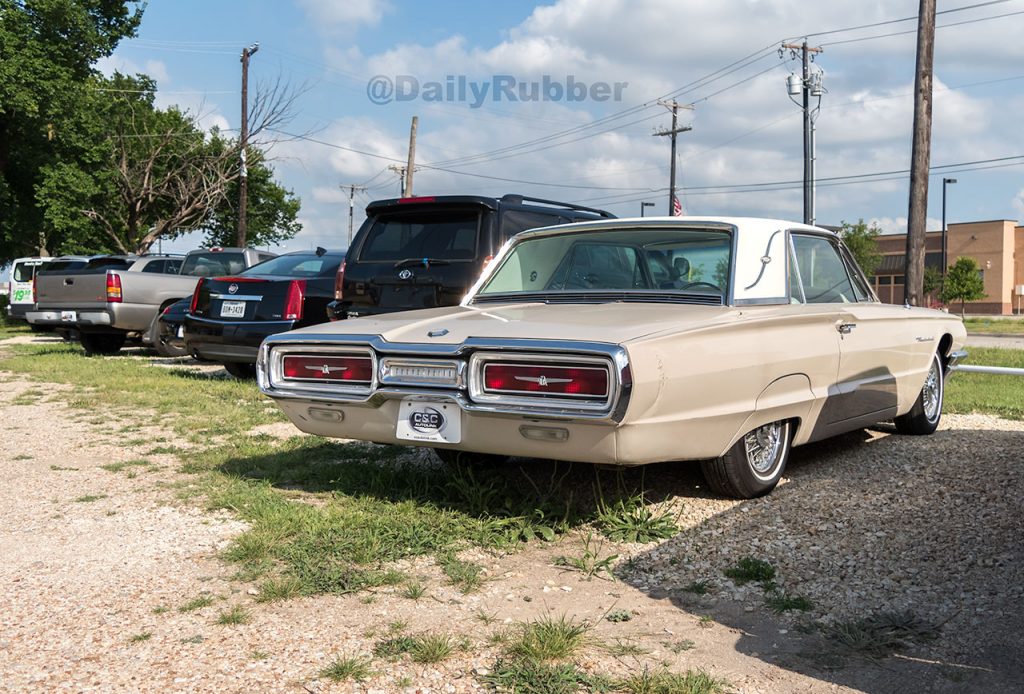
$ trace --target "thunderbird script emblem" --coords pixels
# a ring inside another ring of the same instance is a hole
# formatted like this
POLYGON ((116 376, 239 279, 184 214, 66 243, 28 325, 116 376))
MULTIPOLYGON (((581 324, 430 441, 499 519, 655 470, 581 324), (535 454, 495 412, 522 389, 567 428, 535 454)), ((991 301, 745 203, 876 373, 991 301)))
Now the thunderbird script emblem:
POLYGON ((228 288, 228 292, 231 294, 235 294, 238 290, 238 285, 234 283, 232 283, 228 288))
POLYGON ((414 274, 410 269, 402 269, 398 274, 398 278, 403 280, 407 280, 412 278, 414 274))

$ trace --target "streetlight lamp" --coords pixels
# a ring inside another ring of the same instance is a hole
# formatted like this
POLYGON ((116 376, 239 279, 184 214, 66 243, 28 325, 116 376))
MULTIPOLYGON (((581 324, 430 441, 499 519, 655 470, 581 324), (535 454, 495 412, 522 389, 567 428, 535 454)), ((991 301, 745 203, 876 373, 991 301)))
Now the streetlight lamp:
POLYGON ((947 269, 947 237, 946 210, 947 184, 957 184, 957 179, 953 178, 943 178, 942 197, 942 224, 941 247, 942 271, 942 275, 945 276, 947 269))
POLYGON ((655 207, 655 203, 651 202, 641 202, 641 217, 645 217, 645 208, 650 207, 655 207))

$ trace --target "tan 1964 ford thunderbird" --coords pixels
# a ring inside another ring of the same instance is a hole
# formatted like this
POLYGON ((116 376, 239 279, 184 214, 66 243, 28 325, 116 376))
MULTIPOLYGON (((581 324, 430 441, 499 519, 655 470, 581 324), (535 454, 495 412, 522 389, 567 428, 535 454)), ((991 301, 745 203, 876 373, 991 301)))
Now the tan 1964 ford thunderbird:
POLYGON ((965 330, 959 319, 939 311, 881 304, 836 234, 820 228, 769 219, 676 217, 600 221, 527 231, 509 240, 459 307, 413 311, 316 326, 268 338, 260 348, 258 383, 301 430, 321 435, 435 448, 441 459, 522 456, 619 465, 699 459, 710 486, 721 494, 748 498, 770 491, 782 476, 790 448, 889 419, 904 434, 931 434, 941 417, 944 378, 962 355, 965 330))

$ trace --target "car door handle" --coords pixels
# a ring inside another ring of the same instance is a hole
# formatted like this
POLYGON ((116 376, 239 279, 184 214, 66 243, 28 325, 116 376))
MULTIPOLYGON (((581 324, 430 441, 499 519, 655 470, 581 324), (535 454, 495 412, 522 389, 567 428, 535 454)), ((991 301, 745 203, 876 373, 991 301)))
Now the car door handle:
POLYGON ((71 278, 65 278, 63 282, 65 286, 69 286, 74 284, 74 280, 71 278))
POLYGON ((837 327, 838 332, 842 334, 850 334, 856 326, 856 323, 839 323, 837 327))

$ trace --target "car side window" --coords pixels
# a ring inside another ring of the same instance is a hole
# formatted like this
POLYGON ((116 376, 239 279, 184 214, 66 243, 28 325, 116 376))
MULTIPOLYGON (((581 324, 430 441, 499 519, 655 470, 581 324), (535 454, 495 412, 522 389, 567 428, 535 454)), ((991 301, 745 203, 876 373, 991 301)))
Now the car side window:
POLYGON ((803 288, 800 279, 800 273, 796 258, 794 247, 794 239, 791 238, 788 251, 789 253, 789 281, 790 303, 802 304, 806 303, 803 288))
POLYGON ((165 271, 166 261, 162 260, 154 260, 147 263, 142 270, 143 273, 162 273, 165 271))
POLYGON ((845 265, 839 253, 838 247, 825 237, 793 234, 792 239, 797 269, 804 294, 807 303, 848 303, 857 301, 857 296, 851 282, 845 265))
POLYGON ((856 296, 856 300, 860 302, 873 301, 873 296, 864 276, 848 248, 843 244, 841 256, 846 263, 849 275, 852 280, 856 296))

